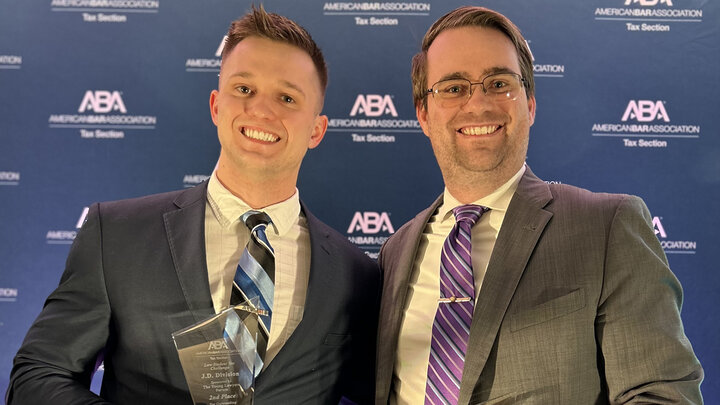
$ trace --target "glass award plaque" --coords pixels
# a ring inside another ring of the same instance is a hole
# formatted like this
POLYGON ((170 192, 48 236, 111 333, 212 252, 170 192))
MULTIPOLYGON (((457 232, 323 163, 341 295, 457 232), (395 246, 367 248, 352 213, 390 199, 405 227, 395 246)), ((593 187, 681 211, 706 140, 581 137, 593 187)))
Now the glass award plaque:
POLYGON ((199 405, 253 405, 255 379, 264 364, 258 353, 258 339, 260 335, 258 316, 267 313, 249 302, 240 305, 229 307, 214 316, 172 334, 182 367, 194 404, 199 405))

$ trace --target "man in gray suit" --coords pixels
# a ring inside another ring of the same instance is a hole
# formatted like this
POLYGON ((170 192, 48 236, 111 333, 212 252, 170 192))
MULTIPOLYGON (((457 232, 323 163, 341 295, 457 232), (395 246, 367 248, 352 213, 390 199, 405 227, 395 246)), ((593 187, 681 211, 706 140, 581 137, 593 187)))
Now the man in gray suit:
POLYGON ((431 143, 445 182, 445 192, 427 209, 397 231, 381 249, 379 260, 384 276, 377 355, 376 404, 513 404, 702 403, 699 385, 704 373, 683 331, 680 315, 681 289, 654 234, 648 210, 640 198, 627 195, 600 194, 566 185, 549 185, 536 177, 524 163, 536 108, 531 54, 517 27, 500 13, 478 7, 461 7, 442 17, 430 28, 412 65, 413 92, 418 120, 431 143))
POLYGON ((262 211, 273 221, 264 232, 276 258, 262 263, 274 269, 274 284, 269 284, 274 304, 263 368, 256 379, 255 404, 337 404, 344 396, 358 403, 371 403, 374 391, 374 349, 381 278, 376 264, 338 233, 315 218, 299 199, 296 182, 304 153, 320 144, 327 127, 327 118, 321 112, 328 77, 323 55, 308 33, 293 21, 260 8, 232 23, 223 53, 218 88, 210 94, 210 111, 222 147, 218 164, 209 181, 191 189, 93 205, 71 249, 60 285, 50 296, 16 356, 7 395, 8 404, 192 404, 191 399, 171 334, 208 318, 230 304, 235 274, 251 233, 240 218, 249 211, 262 211), (92 376, 103 359, 105 368, 100 396, 88 390, 92 376))

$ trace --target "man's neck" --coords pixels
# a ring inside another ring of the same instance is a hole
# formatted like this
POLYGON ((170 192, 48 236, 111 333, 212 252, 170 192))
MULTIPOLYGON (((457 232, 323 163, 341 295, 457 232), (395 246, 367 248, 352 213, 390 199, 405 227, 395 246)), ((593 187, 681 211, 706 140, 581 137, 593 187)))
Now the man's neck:
POLYGON ((506 172, 500 173, 494 171, 466 173, 460 175, 456 174, 448 176, 443 175, 446 187, 452 196, 456 198, 461 204, 469 204, 479 200, 493 193, 515 176, 522 167, 521 166, 513 170, 507 170, 506 172))
POLYGON ((446 182, 446 186, 449 192, 462 204, 469 204, 489 195, 499 187, 503 183, 497 184, 486 182, 478 182, 468 181, 463 184, 458 184, 458 182, 454 182, 452 183, 446 182))
POLYGON ((273 178, 254 178, 251 176, 233 176, 218 170, 216 173, 218 179, 223 186, 234 195, 241 199, 253 209, 260 209, 286 200, 293 196, 296 190, 296 178, 277 179, 273 178))

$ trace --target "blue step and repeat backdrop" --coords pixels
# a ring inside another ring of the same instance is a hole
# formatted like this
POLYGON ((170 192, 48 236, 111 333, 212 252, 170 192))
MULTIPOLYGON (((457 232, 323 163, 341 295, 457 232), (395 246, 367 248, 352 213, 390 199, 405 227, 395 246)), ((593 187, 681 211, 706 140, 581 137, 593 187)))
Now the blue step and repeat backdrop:
MULTIPOLYGON (((49 292, 57 285, 71 242, 91 202, 125 198, 194 186, 209 177, 220 150, 207 101, 217 82, 223 36, 230 21, 249 10, 249 0, 0 0, 0 393, 6 390, 13 356, 49 292)), ((534 55, 538 116, 531 130, 528 164, 545 181, 572 184, 598 191, 636 194, 644 198, 651 211, 657 236, 685 290, 683 315, 686 331, 707 373, 703 389, 707 403, 720 401, 719 363, 720 303, 719 238, 720 162, 720 75, 720 2, 704 0, 499 0, 474 2, 505 13, 522 29, 534 55)), ((409 65, 425 31, 435 19, 465 2, 445 0, 357 2, 265 0, 265 8, 290 17, 307 27, 326 54, 331 75, 324 112, 329 116, 329 131, 320 147, 307 153, 298 187, 313 212, 375 258, 383 241, 442 192, 442 180, 428 141, 419 128, 412 104, 409 65)))

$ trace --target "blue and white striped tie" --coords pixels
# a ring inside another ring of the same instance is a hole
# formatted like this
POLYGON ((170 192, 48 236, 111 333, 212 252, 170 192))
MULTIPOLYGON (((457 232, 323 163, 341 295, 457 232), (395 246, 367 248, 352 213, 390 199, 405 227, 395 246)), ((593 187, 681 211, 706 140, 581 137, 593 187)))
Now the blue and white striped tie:
POLYGON ((233 289, 240 293, 244 301, 252 303, 257 302, 257 308, 266 311, 268 315, 261 315, 259 319, 261 333, 265 344, 258 344, 259 356, 264 359, 265 349, 270 330, 273 305, 274 283, 275 272, 274 261, 274 251, 267 239, 265 231, 267 227, 272 221, 266 213, 252 210, 242 215, 241 219, 250 230, 250 238, 240 259, 234 279, 233 289))

